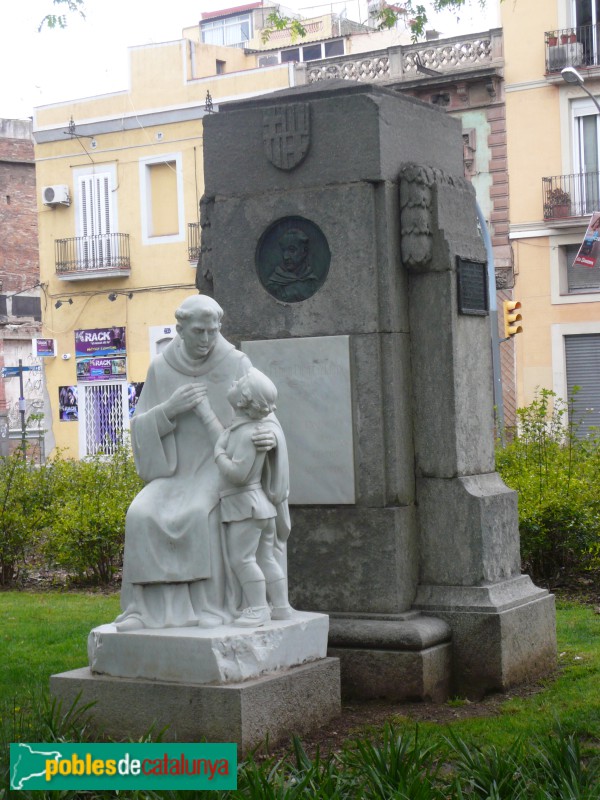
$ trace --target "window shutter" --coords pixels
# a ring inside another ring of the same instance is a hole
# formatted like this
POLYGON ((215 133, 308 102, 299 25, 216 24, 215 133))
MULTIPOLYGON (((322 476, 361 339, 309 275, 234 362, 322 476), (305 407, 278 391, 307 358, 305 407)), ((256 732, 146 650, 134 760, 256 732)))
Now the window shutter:
POLYGON ((600 427, 600 334, 565 335, 565 350, 568 396, 572 397, 574 386, 581 387, 574 398, 573 407, 573 422, 579 423, 578 436, 583 437, 589 434, 592 427, 600 427))

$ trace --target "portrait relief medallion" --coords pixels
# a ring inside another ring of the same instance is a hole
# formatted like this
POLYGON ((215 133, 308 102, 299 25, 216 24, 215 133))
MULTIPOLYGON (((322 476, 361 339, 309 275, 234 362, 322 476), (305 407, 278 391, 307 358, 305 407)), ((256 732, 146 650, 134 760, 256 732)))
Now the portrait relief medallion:
POLYGON ((283 170, 291 170, 298 166, 304 159, 308 152, 310 144, 310 109, 308 103, 295 103, 265 108, 263 114, 263 140, 265 153, 269 161, 277 168, 283 170))
POLYGON ((313 222, 298 215, 279 219, 270 225, 261 236, 256 249, 255 263, 260 282, 267 292, 277 300, 288 303, 301 302, 313 296, 321 287, 327 278, 331 257, 329 246, 326 238, 321 229, 313 222))

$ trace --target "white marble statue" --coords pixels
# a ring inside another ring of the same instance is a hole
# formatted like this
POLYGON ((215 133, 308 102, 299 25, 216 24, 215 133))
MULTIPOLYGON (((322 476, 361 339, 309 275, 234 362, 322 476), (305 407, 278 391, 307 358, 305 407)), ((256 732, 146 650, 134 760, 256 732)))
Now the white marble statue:
POLYGON ((291 619, 292 611, 288 601, 286 576, 276 555, 290 531, 287 501, 289 490, 289 468, 284 434, 273 413, 276 407, 277 389, 267 376, 252 367, 246 374, 233 383, 227 395, 236 417, 225 430, 211 408, 207 396, 196 408, 215 442, 214 456, 221 477, 219 490, 221 517, 226 533, 226 544, 231 566, 242 588, 245 608, 232 624, 241 627, 258 627, 273 619, 291 619), (258 432, 270 431, 277 439, 277 447, 269 453, 257 450, 252 439, 258 432))
MULTIPOLYGON (((229 558, 220 516, 219 473, 214 456, 214 432, 201 419, 208 409, 221 430, 228 426, 235 414, 228 400, 229 389, 252 368, 249 359, 220 335, 222 308, 211 298, 200 294, 187 298, 176 312, 177 336, 152 363, 131 425, 132 444, 137 470, 146 484, 133 501, 127 514, 121 603, 123 612, 115 621, 117 630, 189 626, 214 627, 238 618, 243 608, 241 588, 229 558)), ((256 451, 265 453, 284 441, 276 419, 251 435, 256 451)), ((287 504, 283 497, 277 524, 285 536, 287 504)), ((280 563, 285 563, 285 546, 281 537, 277 553, 280 563)))

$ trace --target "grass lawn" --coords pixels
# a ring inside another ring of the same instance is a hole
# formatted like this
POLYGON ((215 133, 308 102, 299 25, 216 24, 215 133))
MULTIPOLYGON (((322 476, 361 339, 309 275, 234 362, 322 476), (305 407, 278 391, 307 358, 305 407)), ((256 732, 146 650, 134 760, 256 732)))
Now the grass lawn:
POLYGON ((87 637, 93 627, 113 620, 118 614, 119 598, 117 594, 107 595, 97 593, 51 592, 36 593, 7 591, 0 593, 0 653, 0 702, 17 698, 25 691, 37 685, 47 686, 50 674, 78 668, 87 665, 87 637))
MULTIPOLYGON (((463 700, 450 700, 462 711, 457 721, 451 724, 458 734, 504 746, 517 735, 529 737, 551 729, 556 720, 586 740, 600 739, 600 617, 591 606, 559 601, 557 608, 558 660, 559 667, 556 675, 546 681, 543 690, 531 696, 509 699, 501 705, 499 715, 471 718, 463 700)), ((2 625, 0 629, 0 701, 14 702, 31 689, 46 687, 51 674, 81 667, 87 664, 86 646, 88 633, 92 628, 115 618, 119 609, 119 595, 73 592, 1 592, 0 599, 2 625)), ((394 719, 401 725, 415 725, 412 721, 401 717, 402 706, 396 705, 394 719)), ((433 731, 441 726, 422 721, 421 728, 433 731)))
MULTIPOLYGON (((600 617, 591 606, 561 601, 556 612, 559 652, 557 672, 536 690, 495 703, 495 715, 470 714, 468 702, 453 698, 446 706, 459 712, 456 720, 442 725, 422 720, 415 739, 415 720, 402 715, 402 705, 389 705, 393 731, 365 727, 352 732, 353 745, 342 736, 334 743, 340 752, 336 760, 311 760, 305 755, 279 762, 274 758, 246 764, 239 774, 239 791, 228 794, 167 792, 156 795, 168 800, 185 800, 189 797, 266 798, 306 798, 406 800, 463 800, 467 798, 490 800, 600 800, 600 710, 600 617)), ((33 793, 3 793, 2 782, 8 779, 8 741, 52 741, 48 734, 65 735, 47 726, 47 715, 41 714, 42 725, 36 722, 41 705, 30 699, 48 686, 49 675, 86 665, 86 640, 90 629, 117 616, 119 596, 84 593, 53 593, 0 592, 0 608, 2 612, 0 682, 0 797, 33 797, 33 793)), ((80 741, 76 725, 66 733, 67 740, 80 741)), ((84 793, 64 793, 64 799, 78 800, 84 793)), ((129 795, 144 800, 150 796, 145 791, 129 795)), ((111 797, 115 794, 106 792, 93 797, 111 797)), ((42 792, 39 799, 56 795, 42 792)))

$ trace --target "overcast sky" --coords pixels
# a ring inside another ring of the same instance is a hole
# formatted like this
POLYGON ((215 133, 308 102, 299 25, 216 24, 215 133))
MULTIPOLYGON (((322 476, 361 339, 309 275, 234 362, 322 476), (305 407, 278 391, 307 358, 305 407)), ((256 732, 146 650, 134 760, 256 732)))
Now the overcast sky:
MULTIPOLYGON (((54 9, 50 0, 11 0, 4 9, 3 22, 0 28, 0 118, 25 118, 32 115, 35 106, 81 98, 128 88, 128 64, 127 47, 179 39, 183 28, 198 23, 202 11, 214 10, 242 4, 248 0, 124 0, 86 0, 86 20, 70 15, 67 30, 37 30, 41 19, 54 9)), ((458 23, 454 15, 435 20, 435 27, 445 36, 487 29, 498 24, 495 0, 488 0, 488 9, 480 11, 477 0, 473 0, 472 8, 462 13, 458 23)), ((366 0, 348 0, 317 6, 314 0, 284 0, 284 4, 301 12, 305 17, 331 10, 338 13, 347 7, 348 18, 365 20, 366 0)))

